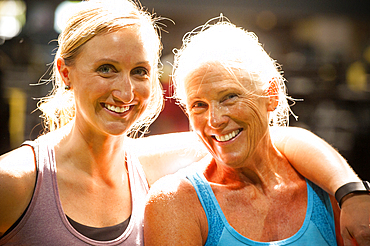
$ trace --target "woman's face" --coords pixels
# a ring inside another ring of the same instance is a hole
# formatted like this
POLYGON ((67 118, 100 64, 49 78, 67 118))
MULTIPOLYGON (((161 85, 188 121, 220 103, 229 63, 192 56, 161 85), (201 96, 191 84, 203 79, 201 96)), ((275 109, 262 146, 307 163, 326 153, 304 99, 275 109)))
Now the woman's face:
POLYGON ((252 85, 246 73, 242 71, 234 69, 232 75, 220 64, 211 63, 202 66, 186 78, 185 84, 187 99, 187 108, 191 125, 217 161, 235 168, 242 167, 245 160, 251 156, 261 139, 265 134, 268 127, 268 98, 257 95, 257 92, 252 85))
POLYGON ((66 83, 69 83, 74 93, 76 106, 76 124, 81 130, 90 132, 98 131, 104 134, 119 135, 127 132, 132 124, 135 122, 145 109, 150 95, 152 66, 153 66, 155 54, 152 51, 143 41, 138 28, 129 27, 116 32, 95 36, 83 46, 73 65, 62 68, 60 72, 66 83))

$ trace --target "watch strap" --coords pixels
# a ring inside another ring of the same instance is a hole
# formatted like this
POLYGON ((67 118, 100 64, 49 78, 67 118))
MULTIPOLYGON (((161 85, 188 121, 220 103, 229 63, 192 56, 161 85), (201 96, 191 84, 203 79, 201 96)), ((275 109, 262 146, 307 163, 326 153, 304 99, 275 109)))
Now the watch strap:
POLYGON ((340 208, 341 206, 343 197, 351 193, 358 192, 365 192, 369 193, 370 191, 370 183, 367 181, 364 181, 360 182, 351 182, 344 185, 337 189, 337 190, 335 193, 335 197, 339 205, 340 208))

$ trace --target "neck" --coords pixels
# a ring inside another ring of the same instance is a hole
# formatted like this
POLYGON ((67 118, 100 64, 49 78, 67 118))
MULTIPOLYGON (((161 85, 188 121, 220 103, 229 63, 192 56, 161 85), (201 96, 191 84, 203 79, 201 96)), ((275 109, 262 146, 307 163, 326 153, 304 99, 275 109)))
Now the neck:
POLYGON ((55 148, 57 161, 57 166, 62 165, 70 165, 84 172, 93 177, 97 177, 99 176, 105 178, 119 174, 126 169, 125 165, 125 149, 124 144, 125 136, 122 135, 118 136, 104 135, 93 132, 84 132, 80 130, 75 126, 72 126, 70 132, 59 143, 55 148))
POLYGON ((231 187, 238 188, 248 185, 254 185, 263 189, 270 187, 274 187, 281 184, 282 180, 294 170, 287 160, 274 146, 271 141, 270 135, 267 133, 260 141, 254 151, 244 162, 240 164, 238 168, 233 168, 224 163, 219 160, 215 160, 206 168, 205 175, 209 181, 221 184, 226 184, 231 187))

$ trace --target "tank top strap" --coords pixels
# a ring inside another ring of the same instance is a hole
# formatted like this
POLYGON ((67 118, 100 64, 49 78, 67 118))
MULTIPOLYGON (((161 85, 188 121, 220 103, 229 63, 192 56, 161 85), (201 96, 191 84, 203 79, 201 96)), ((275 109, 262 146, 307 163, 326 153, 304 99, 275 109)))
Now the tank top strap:
POLYGON ((126 160, 130 186, 131 193, 132 207, 131 218, 128 226, 126 231, 131 233, 130 238, 126 243, 130 246, 130 242, 135 242, 135 245, 144 245, 143 228, 143 221, 146 198, 149 189, 149 185, 146 178, 144 171, 138 159, 134 153, 127 147, 126 150, 126 160))
POLYGON ((146 197, 149 190, 149 185, 145 175, 145 173, 137 156, 129 149, 131 148, 126 148, 126 156, 127 170, 129 175, 129 179, 130 185, 132 202, 133 206, 132 213, 133 217, 138 211, 141 217, 142 217, 145 205, 146 197))
MULTIPOLYGON (((28 140, 26 141, 25 141, 20 145, 21 147, 24 146, 28 146, 32 147, 32 148, 34 155, 36 166, 36 174, 37 175, 39 168, 39 145, 37 140, 34 141, 28 140)), ((36 180, 37 180, 37 176, 36 176, 36 180)))
POLYGON ((195 189, 197 193, 199 199, 205 211, 208 223, 208 235, 205 246, 212 245, 217 245, 222 233, 224 226, 223 222, 218 212, 214 212, 218 210, 217 209, 213 201, 213 193, 209 192, 211 188, 204 178, 197 172, 194 172, 187 174, 187 179, 191 182, 195 189))
POLYGON ((336 241, 335 232, 334 215, 332 207, 327 195, 324 190, 323 190, 313 183, 311 181, 307 180, 308 185, 312 188, 313 198, 313 209, 311 217, 311 221, 315 224, 325 240, 329 245, 337 245, 336 241))
POLYGON ((132 183, 133 188, 141 193, 145 190, 145 196, 147 195, 146 194, 149 190, 149 185, 147 181, 146 176, 141 164, 136 156, 129 148, 127 152, 126 150, 126 155, 127 167, 129 175, 130 180, 133 184, 132 183))

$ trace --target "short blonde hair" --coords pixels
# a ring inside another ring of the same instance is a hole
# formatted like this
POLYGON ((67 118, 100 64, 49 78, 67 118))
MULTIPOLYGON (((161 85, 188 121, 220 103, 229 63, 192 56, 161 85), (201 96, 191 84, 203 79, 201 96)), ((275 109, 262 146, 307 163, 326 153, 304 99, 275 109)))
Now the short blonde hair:
POLYGON ((183 44, 180 50, 175 50, 174 68, 173 73, 174 96, 182 106, 186 107, 185 80, 189 75, 204 64, 219 63, 228 71, 232 73, 233 69, 244 71, 248 74, 252 85, 261 90, 267 90, 270 85, 270 81, 274 80, 277 82, 279 99, 278 106, 270 115, 270 125, 286 126, 289 122, 289 116, 290 108, 287 99, 285 81, 280 68, 276 61, 269 56, 260 44, 256 35, 232 24, 221 16, 214 19, 186 34, 183 39, 183 44), (216 21, 215 25, 210 23, 216 21))
POLYGON ((161 85, 159 79, 159 71, 160 57, 162 46, 160 41, 159 30, 154 17, 144 10, 137 4, 130 0, 92 0, 81 2, 74 6, 73 13, 68 20, 64 29, 58 38, 58 49, 54 59, 52 75, 50 80, 53 82, 53 89, 49 95, 41 99, 38 104, 38 108, 42 111, 46 131, 53 131, 65 125, 73 119, 75 115, 75 110, 73 90, 66 90, 57 68, 57 60, 62 57, 67 65, 73 65, 83 45, 96 36, 116 31, 131 26, 137 26, 139 31, 145 32, 144 42, 148 42, 156 55, 154 57, 151 81, 151 93, 148 105, 146 109, 136 122, 132 125, 128 132, 136 136, 141 131, 145 132, 151 123, 156 119, 163 107, 163 94, 161 85))

